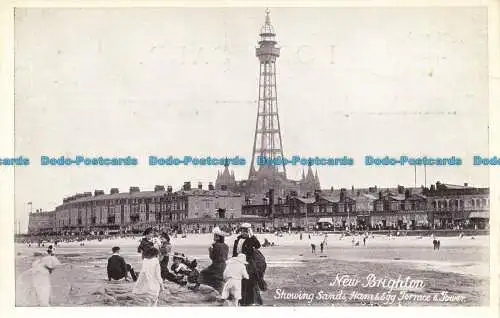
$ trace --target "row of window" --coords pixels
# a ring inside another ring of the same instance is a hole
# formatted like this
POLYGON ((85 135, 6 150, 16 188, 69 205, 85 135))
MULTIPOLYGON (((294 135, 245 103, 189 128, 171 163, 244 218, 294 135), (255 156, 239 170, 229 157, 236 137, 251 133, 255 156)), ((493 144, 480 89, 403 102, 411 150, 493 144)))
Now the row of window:
POLYGON ((147 199, 119 199, 99 200, 77 203, 68 203, 63 206, 58 207, 56 210, 67 208, 82 208, 94 206, 113 206, 117 205, 148 204, 164 204, 171 205, 169 204, 178 205, 186 205, 186 200, 184 199, 172 201, 173 200, 168 200, 161 198, 149 198, 147 199))

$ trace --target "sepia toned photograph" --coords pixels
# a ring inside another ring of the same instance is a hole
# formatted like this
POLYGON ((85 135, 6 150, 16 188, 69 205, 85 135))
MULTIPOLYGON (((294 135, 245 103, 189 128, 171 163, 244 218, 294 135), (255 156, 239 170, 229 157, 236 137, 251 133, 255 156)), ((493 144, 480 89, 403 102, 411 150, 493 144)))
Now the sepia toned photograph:
POLYGON ((14 10, 14 85, 15 157, 0 158, 2 166, 15 166, 15 303, 16 307, 191 306, 288 306, 381 307, 415 306, 466 307, 490 305, 490 269, 490 166, 500 165, 500 156, 490 153, 490 123, 488 43, 488 10, 487 6, 423 7, 227 7, 85 8, 19 7, 14 10))

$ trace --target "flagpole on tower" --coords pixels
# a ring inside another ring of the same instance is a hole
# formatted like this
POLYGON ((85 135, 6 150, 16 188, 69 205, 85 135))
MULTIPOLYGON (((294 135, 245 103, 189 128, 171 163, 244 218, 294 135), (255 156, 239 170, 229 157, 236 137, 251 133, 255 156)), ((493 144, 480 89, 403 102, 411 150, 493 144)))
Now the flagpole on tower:
POLYGON ((415 164, 414 169, 414 186, 416 189, 417 185, 416 186, 417 182, 416 179, 417 181, 416 174, 417 176, 417 171, 416 167, 417 167, 415 164))
POLYGON ((424 165, 424 179, 425 189, 427 186, 426 171, 426 165, 424 165))

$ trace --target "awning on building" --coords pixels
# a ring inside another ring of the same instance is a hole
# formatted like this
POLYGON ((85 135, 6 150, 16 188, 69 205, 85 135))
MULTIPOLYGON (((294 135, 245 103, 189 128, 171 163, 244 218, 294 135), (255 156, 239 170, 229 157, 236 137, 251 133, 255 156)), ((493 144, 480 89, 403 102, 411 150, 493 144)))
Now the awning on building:
POLYGON ((489 212, 487 211, 474 211, 469 214, 468 218, 480 218, 489 219, 489 212))

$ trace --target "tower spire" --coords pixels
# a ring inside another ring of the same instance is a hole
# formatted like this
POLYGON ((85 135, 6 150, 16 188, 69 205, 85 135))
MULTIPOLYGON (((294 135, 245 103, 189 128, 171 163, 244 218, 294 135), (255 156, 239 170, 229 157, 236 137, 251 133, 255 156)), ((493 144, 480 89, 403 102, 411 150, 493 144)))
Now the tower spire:
MULTIPOLYGON (((276 35, 274 28, 271 24, 270 13, 269 9, 266 10, 265 22, 260 31, 260 40, 256 49, 256 55, 260 62, 259 91, 258 107, 251 164, 250 171, 250 177, 259 170, 261 166, 255 167, 255 163, 256 157, 262 157, 269 159, 284 158, 278 111, 276 81, 276 61, 280 54, 280 50, 277 46, 276 35)), ((267 169, 273 169, 277 172, 282 172, 286 179, 286 170, 284 162, 281 166, 268 166, 267 169)))

